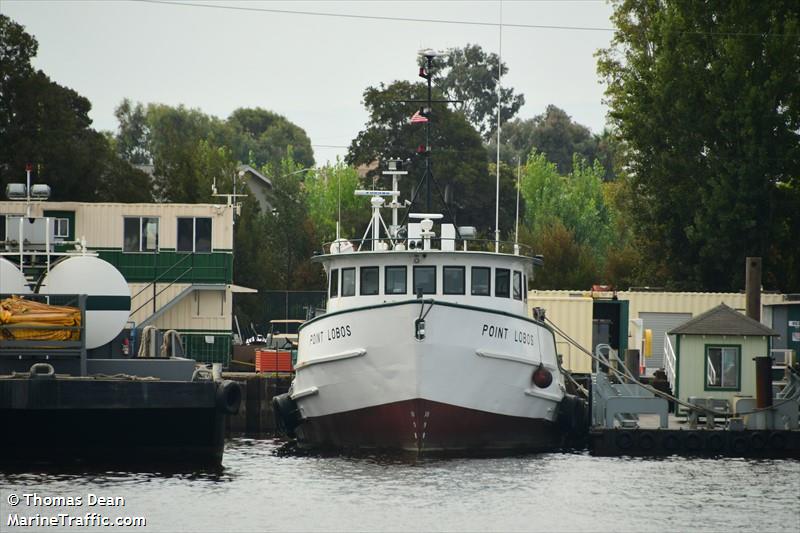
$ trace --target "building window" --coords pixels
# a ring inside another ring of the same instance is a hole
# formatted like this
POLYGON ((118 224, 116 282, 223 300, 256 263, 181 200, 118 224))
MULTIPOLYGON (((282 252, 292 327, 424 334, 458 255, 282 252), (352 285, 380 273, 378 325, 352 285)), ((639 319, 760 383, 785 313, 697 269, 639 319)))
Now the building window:
POLYGON ((360 295, 375 295, 379 294, 379 267, 360 267, 360 295))
POLYGON ((507 298, 510 296, 510 269, 498 269, 495 270, 495 296, 507 298))
POLYGON ((407 294, 407 266, 387 266, 385 269, 385 294, 407 294))
POLYGON ((479 295, 490 296, 490 269, 487 267, 472 267, 471 272, 471 295, 479 295))
POLYGON ((124 231, 123 252, 154 252, 158 250, 159 219, 154 217, 124 217, 124 231))
POLYGON ((211 235, 212 221, 210 217, 179 217, 177 220, 177 251, 182 252, 190 252, 207 253, 211 252, 211 235))
POLYGON ((65 218, 55 218, 52 220, 53 224, 54 237, 59 238, 69 238, 69 219, 65 218))
POLYGON ((443 269, 443 290, 444 294, 450 294, 461 295, 465 294, 465 268, 460 266, 445 266, 443 269))
POLYGON ((522 295, 522 273, 519 271, 513 271, 513 287, 512 285, 513 292, 513 298, 516 300, 522 300, 523 296, 522 295))
POLYGON ((413 280, 414 294, 419 294, 420 290, 424 294, 436 294, 436 266, 415 266, 413 270, 413 280))
POLYGON ((339 293, 339 269, 332 269, 330 276, 330 285, 329 294, 331 298, 338 297, 339 293))
POLYGON ((355 268, 346 268, 342 270, 342 296, 355 296, 355 268))
POLYGON ((739 390, 740 386, 741 362, 740 346, 706 346, 706 389, 716 389, 739 390))

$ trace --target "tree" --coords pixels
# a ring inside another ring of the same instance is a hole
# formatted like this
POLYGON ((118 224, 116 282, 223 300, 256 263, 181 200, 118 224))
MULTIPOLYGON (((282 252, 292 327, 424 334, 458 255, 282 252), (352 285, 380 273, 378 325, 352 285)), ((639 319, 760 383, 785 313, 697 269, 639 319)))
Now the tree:
POLYGON ((789 291, 800 289, 799 250, 786 228, 800 226, 797 203, 800 174, 800 11, 795 1, 700 3, 622 1, 615 2, 613 18, 617 28, 610 48, 598 52, 598 70, 607 84, 606 94, 612 120, 627 148, 626 162, 638 208, 630 212, 646 258, 653 263, 648 270, 664 273, 665 282, 675 287, 710 290, 737 290, 743 286, 744 256, 764 256, 765 286, 789 291))
MULTIPOLYGON (((448 99, 463 100, 463 106, 461 111, 477 131, 485 138, 497 127, 497 106, 498 66, 500 62, 498 55, 493 53, 488 54, 478 45, 468 44, 464 47, 451 49, 442 60, 442 66, 433 72, 433 83, 448 99)), ((511 87, 501 87, 500 95, 501 109, 500 115, 501 123, 508 121, 517 113, 524 103, 524 95, 515 93, 511 87)), ((508 71, 506 64, 502 63, 499 68, 502 75, 506 75, 508 71)), ((420 66, 425 66, 425 57, 420 57, 419 62, 420 66)))
MULTIPOLYGON (((572 172, 573 155, 577 154, 591 163, 601 156, 600 145, 602 137, 604 150, 612 150, 610 134, 605 132, 602 136, 594 136, 589 128, 576 122, 563 110, 553 105, 548 105, 545 112, 530 119, 516 119, 501 127, 501 159, 509 163, 516 162, 518 157, 523 162, 533 150, 546 154, 547 159, 555 164, 560 173, 565 174, 572 172)), ((496 134, 492 135, 488 148, 489 159, 494 160, 496 152, 496 134)), ((608 160, 607 154, 601 154, 608 160)))
MULTIPOLYGON (((440 212, 447 212, 441 198, 447 197, 447 206, 459 225, 476 225, 482 232, 494 227, 494 180, 488 177, 484 149, 479 135, 463 116, 443 105, 436 105, 431 113, 431 150, 432 171, 438 187, 432 186, 432 210, 440 212)), ((401 101, 426 98, 427 87, 422 84, 397 81, 387 86, 368 87, 364 93, 364 103, 369 113, 369 120, 366 126, 351 143, 345 162, 354 166, 367 165, 397 157, 411 162, 409 176, 400 182, 404 198, 411 199, 414 195, 413 187, 419 184, 425 168, 425 156, 417 153, 417 147, 425 145, 425 126, 421 124, 410 124, 409 120, 416 107, 401 101)), ((421 190, 416 198, 416 205, 426 209, 425 190, 421 190)), ((503 221, 500 227, 508 227, 511 221, 503 221)), ((369 174, 378 176, 381 169, 376 169, 369 174)), ((434 98, 442 98, 442 94, 436 91, 434 98)))
POLYGON ((34 165, 34 179, 52 186, 52 200, 95 201, 142 201, 150 198, 150 188, 146 175, 117 160, 104 136, 91 128, 91 120, 88 115, 91 108, 89 101, 72 90, 52 82, 46 74, 31 68, 30 61, 37 49, 36 41, 19 25, 0 14, 0 63, 3 69, 0 77, 0 188, 11 182, 24 180, 26 163, 34 165))
POLYGON ((363 197, 355 197, 354 192, 359 186, 359 177, 357 171, 352 167, 337 161, 337 164, 319 168, 305 179, 306 200, 309 217, 314 227, 316 236, 324 242, 332 242, 336 237, 336 224, 341 211, 341 220, 340 235, 344 238, 361 238, 357 233, 359 229, 363 229, 369 218, 369 204, 365 202, 363 197))
POLYGON ((292 159, 306 168, 314 166, 313 150, 309 138, 304 130, 280 115, 261 108, 239 108, 233 112, 226 122, 234 134, 228 139, 234 155, 241 162, 250 164, 257 168, 270 162, 276 163, 287 157, 291 147, 292 159))

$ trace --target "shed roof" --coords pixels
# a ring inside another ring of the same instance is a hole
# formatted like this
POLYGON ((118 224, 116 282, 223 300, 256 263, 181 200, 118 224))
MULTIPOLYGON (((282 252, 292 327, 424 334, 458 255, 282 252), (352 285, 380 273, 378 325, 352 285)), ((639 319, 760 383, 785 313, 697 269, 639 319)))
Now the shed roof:
POLYGON ((780 336, 777 332, 755 320, 740 313, 723 303, 697 316, 668 332, 669 334, 692 335, 719 335, 742 336, 780 336))

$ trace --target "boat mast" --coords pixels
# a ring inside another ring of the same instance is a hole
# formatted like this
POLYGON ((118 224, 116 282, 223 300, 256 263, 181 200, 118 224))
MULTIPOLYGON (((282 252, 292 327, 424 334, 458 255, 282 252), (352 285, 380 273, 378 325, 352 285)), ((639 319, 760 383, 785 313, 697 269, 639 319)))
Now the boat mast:
POLYGON ((502 66, 502 0, 501 0, 500 5, 499 47, 498 66, 497 93, 497 143, 496 166, 496 206, 495 229, 495 252, 499 254, 499 240, 500 236, 499 221, 499 205, 500 183, 500 150, 501 128, 501 88, 502 66))

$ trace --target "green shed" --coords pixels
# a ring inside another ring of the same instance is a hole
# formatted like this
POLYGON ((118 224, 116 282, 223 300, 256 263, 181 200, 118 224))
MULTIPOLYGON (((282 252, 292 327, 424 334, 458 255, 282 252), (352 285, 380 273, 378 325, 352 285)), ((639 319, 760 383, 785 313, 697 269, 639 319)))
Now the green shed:
POLYGON ((740 313, 723 303, 667 332, 674 350, 674 375, 673 391, 675 396, 685 401, 690 397, 725 399, 732 403, 733 397, 739 395, 756 396, 754 357, 770 355, 772 337, 779 336, 776 331, 740 313))

